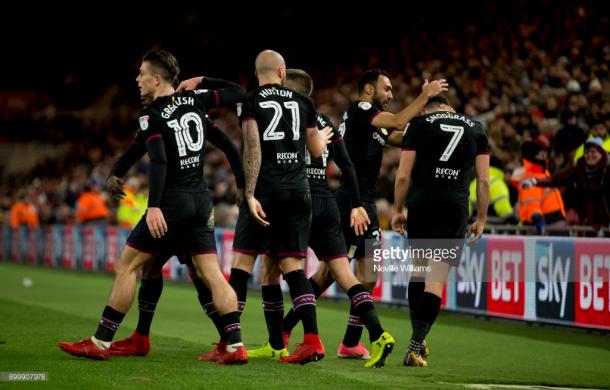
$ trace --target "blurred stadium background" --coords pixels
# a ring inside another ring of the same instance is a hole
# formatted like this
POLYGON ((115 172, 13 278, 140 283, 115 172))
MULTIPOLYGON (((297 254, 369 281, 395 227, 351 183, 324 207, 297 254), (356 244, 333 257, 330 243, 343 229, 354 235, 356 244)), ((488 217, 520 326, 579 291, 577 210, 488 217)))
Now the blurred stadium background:
MULTIPOLYGON (((609 187, 591 206, 588 187, 579 181, 558 187, 563 209, 551 207, 546 219, 534 220, 519 201, 520 181, 529 176, 524 161, 532 151, 546 150, 549 176, 575 168, 589 136, 601 137, 603 149, 610 151, 610 4, 602 1, 518 1, 496 4, 477 1, 432 6, 427 4, 339 5, 325 11, 320 3, 297 5, 271 3, 267 9, 249 3, 235 7, 220 5, 145 7, 135 11, 109 3, 88 11, 42 6, 34 12, 23 9, 0 16, 4 58, 0 65, 0 220, 2 228, 0 260, 88 270, 110 270, 128 229, 145 208, 147 160, 143 160, 128 174, 129 198, 121 205, 110 199, 104 187, 108 170, 134 136, 140 104, 135 79, 141 56, 149 48, 162 48, 176 53, 184 78, 202 74, 238 81, 249 89, 254 86, 253 59, 261 49, 271 48, 283 54, 289 67, 305 68, 315 79, 314 100, 319 110, 339 124, 345 108, 357 97, 356 82, 363 71, 377 66, 388 69, 395 90, 390 110, 395 112, 415 98, 424 79, 447 78, 451 86, 448 97, 456 109, 485 123, 495 166, 489 236, 466 256, 462 269, 453 275, 443 304, 446 309, 583 328, 604 333, 610 328, 610 246, 608 225, 609 187), (105 205, 92 216, 78 210, 87 199, 101 198, 105 205), (492 275, 518 278, 514 285, 492 283, 492 275), (597 212, 594 219, 586 211, 593 206, 597 212)), ((525 337, 539 337, 547 331, 550 351, 562 344, 599 345, 600 355, 586 355, 596 374, 569 374, 557 378, 521 374, 519 365, 496 382, 610 387, 608 336, 589 336, 545 328, 525 337)), ((231 259, 232 228, 236 223, 235 186, 230 167, 221 152, 210 147, 205 167, 208 182, 214 193, 221 262, 228 272, 231 259)), ((2 328, 13 318, 28 322, 35 320, 22 313, 23 286, 9 278, 43 270, 23 271, 0 261, 6 316, 0 317, 2 328)), ((400 149, 386 148, 378 189, 378 208, 382 227, 387 230, 400 149)), ((375 290, 377 300, 401 304, 405 302, 404 280, 391 275, 375 290)), ((240 146, 241 134, 234 111, 223 109, 210 112, 217 124, 240 146)), ((172 260, 164 270, 168 279, 186 280, 185 272, 172 260)), ((435 383, 413 381, 414 387, 444 387, 438 382, 460 382, 466 378, 441 376, 435 383)), ((57 282, 44 285, 51 291, 62 287, 63 277, 47 270, 39 276, 57 282)), ((0 371, 22 352, 18 347, 4 355, 0 343, 0 371)), ((444 316, 447 328, 466 320, 464 327, 485 327, 476 321, 444 316)), ((44 293, 26 299, 31 308, 45 306, 44 293)), ((65 313, 70 297, 59 294, 56 311, 65 313)), ((336 189, 339 171, 333 168, 328 182, 336 189)), ((494 379, 472 373, 473 378, 489 384, 494 379)), ((505 331, 502 324, 479 333, 505 331)), ((322 313, 327 319, 344 314, 339 307, 336 314, 322 313)), ((313 256, 308 262, 310 273, 316 266, 313 256)), ((45 334, 47 340, 61 339, 55 334, 45 334)), ((87 288, 74 284, 76 295, 87 288)), ((485 357, 485 348, 470 363, 485 357)), ((386 232, 386 242, 399 239, 386 232)), ((528 327, 509 331, 526 334, 528 327)), ((341 296, 340 291, 330 290, 329 296, 341 296)), ((520 358, 516 347, 509 357, 520 358)), ((170 331, 163 336, 181 338, 170 331)), ((387 315, 403 316, 404 310, 387 315)))

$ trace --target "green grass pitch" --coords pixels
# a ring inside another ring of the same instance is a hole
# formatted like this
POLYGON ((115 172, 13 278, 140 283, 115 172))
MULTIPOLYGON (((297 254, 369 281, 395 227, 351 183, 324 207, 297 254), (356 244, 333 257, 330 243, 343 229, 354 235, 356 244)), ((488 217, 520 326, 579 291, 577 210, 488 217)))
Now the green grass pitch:
MULTIPOLYGON (((345 329, 348 309, 347 302, 320 301, 318 305, 319 327, 328 355, 323 361, 302 366, 294 366, 266 360, 251 360, 246 366, 224 367, 196 360, 199 355, 210 350, 216 338, 215 328, 203 313, 192 285, 166 282, 151 331, 151 353, 146 357, 113 357, 108 361, 94 361, 70 356, 56 346, 61 341, 71 341, 91 336, 95 329, 108 295, 112 280, 110 276, 5 263, 0 263, 0 372, 29 371, 48 372, 49 380, 43 383, 16 383, 0 382, 0 387, 73 388, 163 388, 264 389, 268 388, 353 389, 398 388, 419 389, 486 388, 468 386, 468 384, 498 384, 606 388, 610 386, 610 337, 562 329, 534 327, 520 323, 489 321, 454 314, 441 314, 427 340, 431 349, 428 368, 406 368, 400 364, 410 336, 410 326, 407 309, 378 308, 382 324, 397 340, 397 344, 384 369, 363 369, 363 361, 336 359, 336 349, 345 329), (33 281, 31 287, 25 287, 22 280, 27 277, 33 281)), ((256 347, 267 338, 259 293, 250 292, 246 309, 242 317, 242 333, 247 347, 256 347)), ((137 307, 133 307, 121 326, 116 339, 129 336, 137 323, 137 307)), ((291 340, 291 351, 302 336, 300 325, 291 340)), ((368 342, 366 330, 363 339, 368 342)), ((285 293, 286 307, 289 301, 285 293)))

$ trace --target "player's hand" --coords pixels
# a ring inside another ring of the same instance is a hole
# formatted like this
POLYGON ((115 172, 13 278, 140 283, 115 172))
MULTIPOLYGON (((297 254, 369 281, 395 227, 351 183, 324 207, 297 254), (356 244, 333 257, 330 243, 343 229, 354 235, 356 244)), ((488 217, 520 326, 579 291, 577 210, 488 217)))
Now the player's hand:
POLYGON ((472 245, 478 241, 481 237, 483 233, 486 221, 486 220, 479 219, 477 218, 474 223, 468 226, 467 231, 467 244, 472 245))
POLYGON ((156 207, 148 207, 146 215, 146 222, 150 232, 153 237, 157 239, 162 237, 167 232, 168 228, 162 212, 160 208, 156 207))
POLYGON ((333 129, 330 127, 328 126, 324 128, 320 130, 319 129, 319 134, 320 138, 324 141, 325 144, 329 144, 331 141, 331 140, 333 133, 333 129))
POLYGON ((432 97, 437 95, 443 92, 448 90, 448 84, 446 79, 441 79, 430 82, 426 79, 424 83, 422 88, 422 92, 428 97, 432 97))
POLYGON ((126 195, 124 191, 124 184, 122 180, 117 176, 111 175, 106 179, 107 187, 109 192, 115 200, 120 200, 125 199, 126 195))
POLYGON ((351 209, 350 222, 350 227, 353 227, 355 232, 358 236, 362 235, 368 230, 368 226, 371 222, 366 211, 363 207, 360 207, 351 209))
POLYGON ((520 187, 523 189, 527 189, 533 187, 531 186, 536 186, 537 182, 537 179, 533 178, 529 179, 527 179, 520 182, 520 187))
POLYGON ((402 212, 396 212, 392 217, 391 222, 391 226, 392 230, 402 235, 406 234, 406 230, 407 216, 402 212))
POLYGON ((185 80, 181 82, 176 90, 176 91, 180 92, 181 91, 193 90, 197 88, 202 82, 203 80, 203 76, 199 76, 201 77, 196 77, 185 80))
POLYGON ((250 212, 252 216, 260 225, 264 227, 269 227, 270 223, 264 219, 266 215, 259 201, 255 197, 247 198, 247 202, 250 212))
POLYGON ((245 192, 244 188, 238 188, 236 194, 236 204, 239 208, 243 204, 245 197, 245 192))

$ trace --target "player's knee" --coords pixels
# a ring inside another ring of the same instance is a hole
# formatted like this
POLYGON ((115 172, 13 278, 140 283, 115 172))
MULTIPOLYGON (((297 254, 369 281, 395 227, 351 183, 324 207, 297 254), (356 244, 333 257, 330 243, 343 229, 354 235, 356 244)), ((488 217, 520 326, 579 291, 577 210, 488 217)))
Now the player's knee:
POLYGON ((161 267, 160 267, 153 261, 154 262, 149 262, 143 265, 142 270, 142 278, 145 279, 158 279, 162 278, 162 274, 161 267))
POLYGON ((232 268, 236 268, 242 270, 251 274, 253 270, 256 259, 256 257, 252 255, 240 253, 241 252, 235 252, 233 261, 232 268))

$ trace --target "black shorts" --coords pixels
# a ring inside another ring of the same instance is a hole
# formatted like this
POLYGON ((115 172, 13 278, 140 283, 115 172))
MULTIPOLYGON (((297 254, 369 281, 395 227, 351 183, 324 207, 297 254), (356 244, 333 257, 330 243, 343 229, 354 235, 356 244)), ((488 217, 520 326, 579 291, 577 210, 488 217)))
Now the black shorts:
POLYGON ((468 211, 467 204, 437 201, 431 200, 426 201, 420 200, 408 202, 407 235, 411 247, 436 250, 456 250, 459 254, 457 259, 453 258, 443 259, 443 261, 449 263, 453 266, 458 266, 465 240, 468 218, 468 211))
POLYGON ((234 251, 253 255, 266 254, 274 258, 297 257, 306 257, 310 231, 311 215, 311 199, 309 191, 285 190, 278 190, 255 195, 267 216, 266 220, 271 224, 265 228, 258 224, 250 215, 248 207, 245 201, 240 209, 233 246, 234 251))
POLYGON ((168 254, 189 255, 217 253, 214 232, 214 212, 209 191, 197 192, 167 191, 164 196, 160 207, 168 227, 167 233, 160 239, 153 238, 146 223, 146 213, 140 220, 129 234, 126 245, 130 246, 140 251, 157 255, 167 256, 168 254))
POLYGON ((312 217, 311 232, 309 242, 309 247, 313 250, 320 261, 327 261, 347 256, 345 241, 343 235, 340 215, 338 207, 333 197, 319 197, 314 195, 312 198, 312 217))
POLYGON ((367 213, 371 223, 364 235, 357 236, 353 229, 350 225, 351 221, 351 213, 352 207, 351 200, 345 191, 337 191, 336 196, 336 200, 340 211, 343 233, 348 251, 348 257, 350 260, 355 259, 361 259, 365 257, 365 252, 366 240, 370 241, 371 251, 381 246, 381 232, 378 218, 376 205, 373 203, 367 203, 363 202, 363 206, 367 213))

